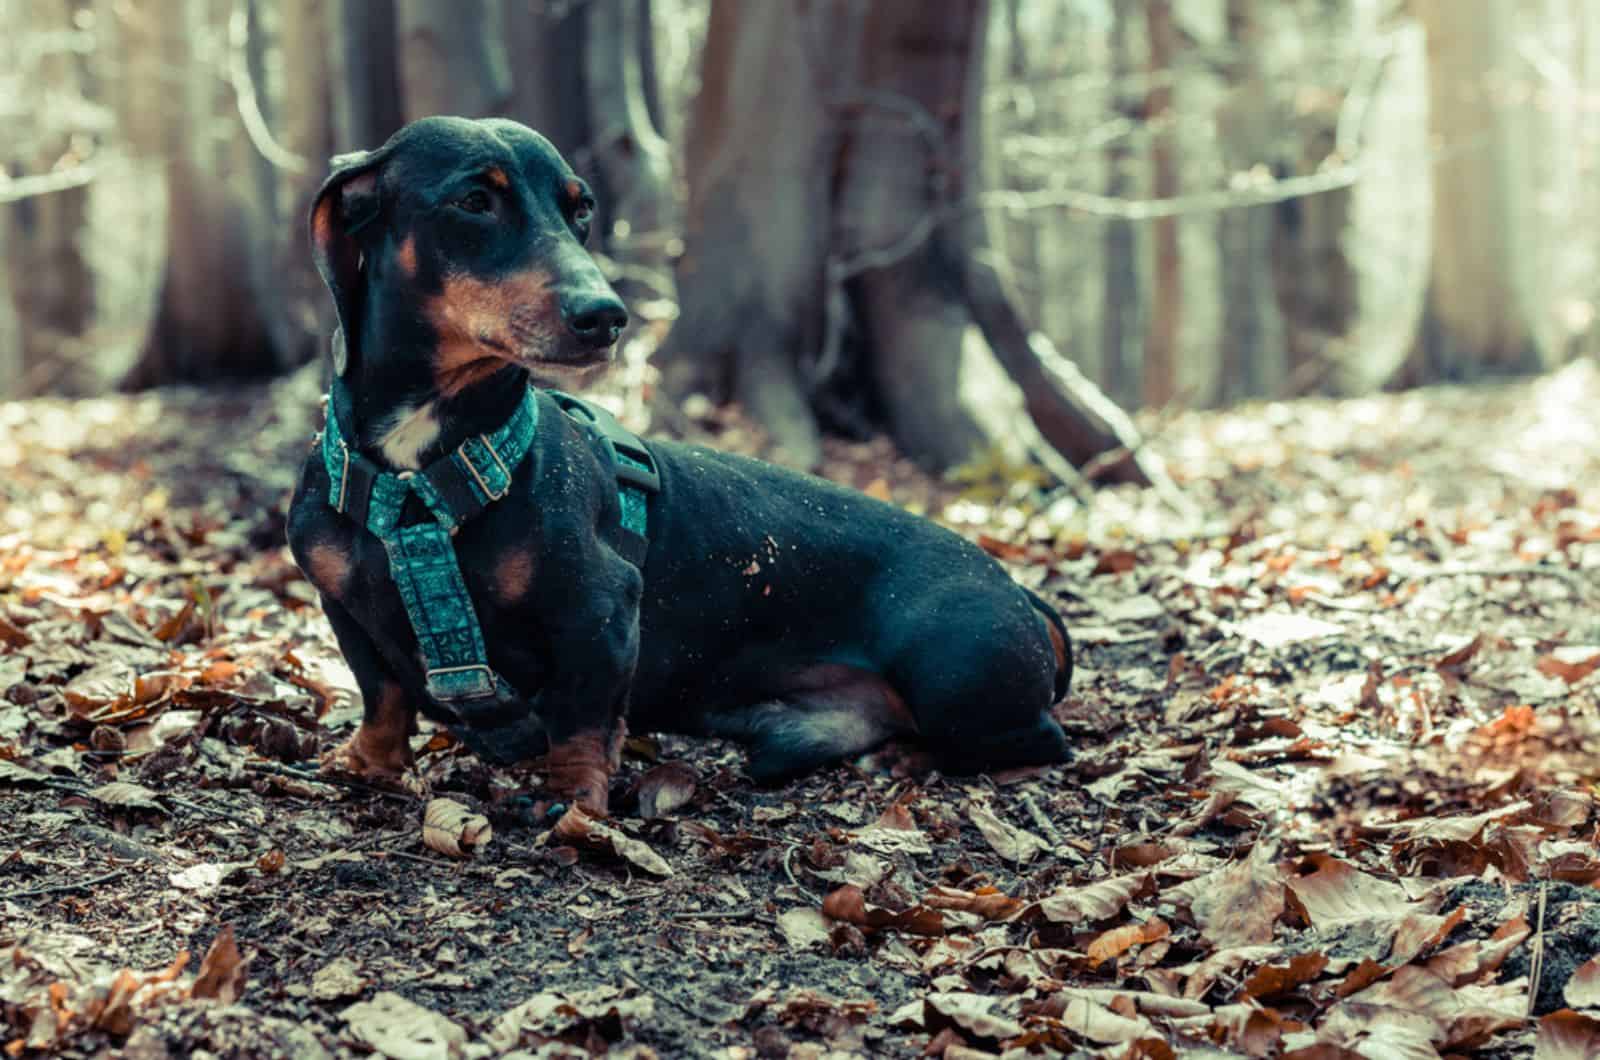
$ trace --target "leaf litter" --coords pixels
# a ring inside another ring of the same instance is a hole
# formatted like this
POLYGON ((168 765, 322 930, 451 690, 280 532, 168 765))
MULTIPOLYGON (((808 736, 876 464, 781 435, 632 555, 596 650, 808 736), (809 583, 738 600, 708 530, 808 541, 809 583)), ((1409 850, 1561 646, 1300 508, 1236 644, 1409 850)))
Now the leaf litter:
MULTIPOLYGON (((529 767, 491 770, 428 725, 415 739, 420 797, 317 774, 316 760, 359 720, 361 703, 314 600, 282 548, 285 497, 316 416, 316 380, 307 374, 262 389, 0 404, 0 411, 0 1026, 7 1055, 499 1056, 1005 1056, 1588 1057, 1600 1053, 1600 923, 1596 735, 1600 690, 1599 370, 1583 362, 1547 379, 1505 386, 1251 407, 1171 418, 1154 442, 1210 524, 1184 525, 1155 497, 1105 489, 1087 506, 1022 485, 927 478, 879 444, 829 443, 828 475, 954 525, 1060 607, 1079 642, 1073 694, 1057 713, 1076 750, 1071 765, 990 778, 940 777, 910 749, 890 748, 773 791, 752 787, 731 744, 667 736, 630 740, 608 821, 551 802, 529 767)), ((732 411, 712 410, 694 426, 719 445, 760 454, 761 436, 732 411)))

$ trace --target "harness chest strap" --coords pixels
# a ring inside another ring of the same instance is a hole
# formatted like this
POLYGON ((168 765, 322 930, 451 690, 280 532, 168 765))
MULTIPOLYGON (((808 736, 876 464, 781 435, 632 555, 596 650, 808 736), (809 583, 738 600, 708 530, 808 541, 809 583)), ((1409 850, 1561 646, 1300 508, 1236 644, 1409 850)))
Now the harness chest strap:
MULTIPOLYGON (((485 712, 514 697, 514 689, 489 666, 481 628, 463 578, 451 536, 463 524, 508 493, 517 467, 527 456, 537 429, 538 405, 530 389, 510 419, 493 433, 471 437, 453 452, 418 472, 388 473, 345 443, 331 406, 322 440, 322 454, 329 477, 329 504, 373 533, 385 545, 390 570, 422 652, 428 696, 464 718, 485 712), (432 517, 406 526, 399 525, 408 499, 415 494, 432 517)), ((652 457, 639 439, 621 427, 610 414, 564 394, 554 395, 563 411, 588 426, 610 421, 618 435, 598 427, 614 453, 628 559, 641 567, 644 559, 647 507, 645 492, 660 489, 652 457)))

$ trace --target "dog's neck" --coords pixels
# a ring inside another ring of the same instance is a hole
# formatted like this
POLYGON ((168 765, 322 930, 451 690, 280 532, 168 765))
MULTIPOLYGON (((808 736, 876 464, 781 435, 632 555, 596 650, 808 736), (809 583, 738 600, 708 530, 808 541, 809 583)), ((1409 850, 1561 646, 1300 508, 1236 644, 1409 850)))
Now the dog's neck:
POLYGON ((469 437, 493 432, 511 418, 529 384, 528 371, 515 365, 508 365, 444 397, 439 393, 432 368, 430 339, 414 327, 386 327, 381 316, 363 327, 358 349, 352 349, 346 376, 335 379, 330 389, 331 410, 358 450, 388 470, 417 470, 455 450, 469 437))

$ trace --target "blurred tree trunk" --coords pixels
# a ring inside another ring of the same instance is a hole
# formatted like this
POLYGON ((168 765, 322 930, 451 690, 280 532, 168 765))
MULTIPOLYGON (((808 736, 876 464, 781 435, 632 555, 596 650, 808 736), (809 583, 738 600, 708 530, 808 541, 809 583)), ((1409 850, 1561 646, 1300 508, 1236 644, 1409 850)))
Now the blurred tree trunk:
POLYGON ((1428 301, 1419 346, 1399 382, 1419 382, 1534 370, 1546 361, 1530 321, 1526 248, 1518 214, 1518 198, 1527 192, 1513 154, 1511 115, 1505 92, 1517 59, 1517 16, 1500 0, 1416 0, 1415 9, 1427 32, 1430 138, 1440 153, 1432 167, 1433 195, 1432 265, 1428 301))
POLYGON ((621 262, 623 287, 640 280, 653 289, 670 282, 665 251, 677 225, 669 151, 652 108, 657 95, 650 0, 590 0, 581 4, 510 4, 502 20, 504 36, 517 59, 506 113, 545 134, 595 189, 599 216, 594 247, 621 262))
MULTIPOLYGON (((1152 288, 1149 328, 1146 337, 1142 384, 1145 405, 1164 406, 1176 396, 1178 346, 1183 305, 1178 217, 1166 216, 1152 220, 1153 238, 1152 288)), ((1146 21, 1149 44, 1148 68, 1151 80, 1146 102, 1146 119, 1157 127, 1153 133, 1150 159, 1153 197, 1159 200, 1176 197, 1181 190, 1175 130, 1176 116, 1173 107, 1174 60, 1177 44, 1170 0, 1147 0, 1146 21)))
POLYGON ((440 114, 480 117, 506 114, 512 99, 513 85, 502 32, 504 16, 500 0, 477 0, 471 4, 443 3, 438 0, 395 0, 398 38, 398 67, 405 120, 440 114))
POLYGON ((269 374, 282 368, 250 280, 251 233, 259 204, 239 192, 226 137, 219 135, 219 124, 236 122, 235 103, 214 70, 204 68, 208 55, 197 53, 196 43, 220 32, 230 8, 213 0, 184 0, 180 5, 145 1, 127 6, 127 46, 133 72, 122 98, 124 130, 136 155, 163 160, 167 188, 166 265, 154 317, 139 358, 123 385, 134 388, 164 383, 269 374), (171 71, 187 73, 175 88, 171 71))
MULTIPOLYGON (((1224 266, 1221 287, 1224 314, 1217 398, 1224 403, 1276 393, 1283 374, 1284 324, 1274 289, 1273 235, 1277 210, 1272 206, 1250 206, 1223 211, 1218 220, 1218 235, 1224 266)), ((1228 0, 1226 16, 1233 61, 1227 67, 1228 95, 1218 114, 1221 153, 1226 171, 1233 175, 1267 163, 1278 149, 1272 101, 1262 66, 1262 50, 1267 47, 1258 13, 1259 0, 1228 0)))
MULTIPOLYGON (((47 388, 77 392, 93 389, 94 374, 83 341, 94 317, 95 281, 84 249, 90 190, 86 185, 19 200, 0 208, 0 227, 5 228, 7 275, 12 305, 7 308, 21 338, 5 376, 0 376, 0 393, 31 394, 47 388)), ((27 91, 37 114, 61 107, 61 101, 86 96, 84 57, 64 42, 35 57, 28 68, 27 91)), ((73 156, 71 129, 42 128, 30 142, 13 142, 10 153, 16 173, 45 174, 73 156)), ((14 6, 15 21, 3 29, 14 38, 47 32, 66 38, 72 34, 75 5, 63 0, 29 0, 14 6)))
POLYGON ((394 0, 327 0, 324 6, 329 75, 333 113, 334 150, 341 152, 375 148, 403 124, 394 0))
MULTIPOLYGON (((901 448, 929 465, 946 467, 996 447, 1015 450, 1023 443, 1080 461, 1130 441, 1130 429, 1070 365, 1021 321, 1003 262, 996 261, 985 212, 969 201, 980 189, 984 76, 989 10, 987 3, 924 7, 891 3, 751 4, 714 0, 687 154, 689 197, 685 253, 678 268, 682 313, 661 354, 669 396, 700 390, 740 400, 772 434, 782 457, 805 466, 817 462, 822 385, 844 376, 867 379, 901 448), (1033 422, 1015 415, 1024 400, 1033 422)), ((1115 473, 1140 478, 1138 469, 1120 466, 1115 473)))
MULTIPOLYGON (((1104 307, 1101 318, 1102 384, 1117 401, 1132 408, 1142 397, 1139 381, 1143 358, 1138 340, 1142 332, 1143 295, 1138 264, 1136 231, 1133 221, 1113 217, 1105 220, 1102 235, 1105 279, 1104 307)), ((1127 88, 1138 65, 1130 15, 1119 13, 1111 18, 1110 77, 1118 114, 1129 123, 1140 119, 1144 111, 1143 98, 1127 88)), ((1134 179, 1136 161, 1127 135, 1114 136, 1107 151, 1105 193, 1111 199, 1130 198, 1139 191, 1134 179)))
POLYGON ((252 251, 244 263, 281 367, 303 364, 320 349, 332 317, 321 309, 326 295, 305 250, 304 221, 311 194, 321 181, 323 160, 332 148, 325 18, 315 0, 238 0, 228 24, 229 74, 243 129, 230 140, 236 168, 248 183, 250 208, 242 213, 252 251), (241 116, 252 107, 257 115, 252 133, 241 116), (269 52, 279 58, 280 66, 269 71, 269 52))

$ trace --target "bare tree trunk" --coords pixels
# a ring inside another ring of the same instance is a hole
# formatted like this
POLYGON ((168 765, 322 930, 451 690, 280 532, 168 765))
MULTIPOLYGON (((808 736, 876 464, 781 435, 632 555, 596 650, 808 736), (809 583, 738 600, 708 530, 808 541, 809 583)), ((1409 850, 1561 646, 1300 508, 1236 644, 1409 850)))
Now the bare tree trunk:
POLYGON ((179 93, 171 91, 168 71, 188 69, 197 59, 191 43, 222 26, 228 9, 210 0, 185 0, 176 16, 163 5, 141 4, 135 17, 138 33, 148 35, 147 48, 129 49, 145 55, 140 89, 129 96, 151 94, 163 103, 147 112, 162 116, 154 124, 133 114, 127 126, 134 149, 145 156, 164 158, 168 201, 166 267, 155 315, 138 362, 123 384, 131 389, 161 383, 269 374, 281 367, 249 280, 249 205, 229 182, 226 145, 194 130, 211 129, 223 107, 234 110, 219 77, 187 76, 179 93))
POLYGON ((650 110, 654 61, 648 5, 644 0, 593 0, 588 4, 583 67, 590 130, 588 149, 599 175, 600 225, 608 252, 636 270, 641 265, 665 276, 669 232, 676 228, 669 148, 659 133, 650 110))
MULTIPOLYGON (((1150 324, 1147 332, 1143 370, 1144 404, 1161 407, 1176 396, 1177 354, 1182 309, 1181 268, 1179 244, 1179 218, 1168 216, 1152 221, 1154 243, 1150 324)), ((1152 79, 1147 100, 1147 120, 1160 125, 1153 137, 1151 150, 1152 190, 1155 199, 1174 198, 1181 189, 1173 128, 1172 85, 1176 35, 1172 20, 1171 0, 1147 0, 1146 19, 1149 42, 1149 69, 1152 79)))
MULTIPOLYGON (((1105 220, 1103 230, 1105 293, 1101 322, 1101 338, 1103 374, 1099 382, 1120 403, 1133 407, 1141 400, 1140 372, 1143 361, 1141 342, 1143 297, 1138 264, 1136 232, 1132 221, 1113 217, 1105 220)), ((1138 66, 1130 23, 1134 17, 1125 10, 1112 13, 1111 82, 1118 99, 1117 111, 1130 122, 1143 116, 1143 101, 1125 87, 1138 66)), ((1115 137, 1107 153, 1106 195, 1113 199, 1129 198, 1138 189, 1132 179, 1136 162, 1126 136, 1115 137)))
MULTIPOLYGON (((95 283, 82 243, 87 222, 90 188, 81 186, 15 202, 0 209, 0 226, 7 228, 9 288, 20 340, 11 371, 0 377, 0 393, 35 393, 44 388, 73 391, 93 389, 94 373, 87 368, 82 342, 93 320, 95 283)), ((56 101, 82 96, 86 74, 82 56, 70 47, 60 45, 36 58, 27 71, 26 89, 41 108, 53 97, 56 101)), ((45 173, 71 152, 71 129, 40 129, 31 142, 11 144, 15 166, 21 173, 45 173)), ((73 6, 60 0, 31 0, 17 9, 18 20, 5 28, 13 35, 51 31, 64 36, 72 31, 73 6)))
POLYGON ((372 148, 386 140, 403 122, 394 0, 328 0, 324 7, 327 26, 330 82, 332 86, 334 145, 337 152, 372 148))
MULTIPOLYGON (((981 183, 983 72, 989 3, 940 6, 937 17, 914 5, 824 3, 808 18, 798 5, 717 3, 714 8, 688 156, 690 195, 685 255, 679 270, 682 316, 662 352, 669 395, 697 386, 742 401, 773 434, 783 457, 805 464, 817 459, 816 383, 848 372, 836 362, 854 357, 881 404, 889 427, 903 450, 933 466, 947 467, 991 448, 1029 446, 1066 479, 1074 476, 1060 454, 1081 461, 1114 448, 1138 449, 1130 423, 1019 316, 1003 266, 995 261, 986 215, 971 202, 981 183), (853 313, 855 343, 841 341, 846 312, 853 313), (1033 418, 1016 415, 1020 398, 1033 418)), ((1142 479, 1133 461, 1123 460, 1109 473, 1142 479)))
POLYGON ((1517 197, 1525 192, 1514 168, 1507 102, 1491 92, 1497 78, 1508 77, 1516 59, 1514 14, 1498 0, 1419 0, 1414 7, 1428 34, 1428 90, 1432 138, 1445 153, 1432 167, 1434 197, 1430 294, 1419 349, 1404 373, 1407 381, 1466 378, 1487 373, 1535 370, 1546 360, 1531 328, 1525 286, 1526 252, 1516 213, 1517 197))
MULTIPOLYGON (((1008 444, 1015 457, 1023 453, 1006 424, 1020 412, 1013 388, 990 352, 967 331, 973 326, 962 284, 961 225, 936 225, 917 246, 906 244, 922 225, 969 190, 959 169, 959 134, 972 116, 965 111, 969 65, 981 62, 983 5, 963 5, 934 20, 917 5, 878 3, 869 8, 860 49, 861 85, 846 102, 854 108, 836 199, 837 231, 865 268, 849 283, 853 304, 870 350, 871 375, 884 406, 889 427, 900 446, 936 467, 952 466, 995 444, 1008 444)), ((838 282, 841 256, 830 259, 838 282)))
POLYGON ((799 358, 822 347, 823 274, 833 216, 830 192, 839 131, 826 106, 824 73, 812 66, 810 47, 848 47, 860 37, 852 6, 843 0, 822 0, 809 14, 800 5, 713 0, 703 60, 702 84, 693 108, 685 157, 688 198, 685 222, 685 251, 677 266, 681 315, 659 355, 666 392, 679 395, 696 390, 739 399, 770 432, 789 461, 808 467, 820 454, 819 433, 799 369, 799 358))
POLYGON ((299 364, 323 348, 334 322, 325 291, 306 251, 303 220, 308 214, 312 197, 324 175, 324 161, 334 152, 332 54, 327 35, 323 0, 279 0, 280 41, 284 64, 279 109, 281 119, 274 126, 285 148, 306 162, 304 172, 278 174, 278 230, 273 241, 271 259, 280 278, 286 327, 291 329, 283 341, 299 345, 290 349, 291 363, 299 364))
MULTIPOLYGON (((1250 206, 1224 211, 1218 218, 1219 243, 1225 267, 1221 288, 1223 311, 1218 399, 1224 403, 1276 393, 1283 374, 1284 322, 1275 297, 1273 249, 1275 206, 1250 206)), ((1269 87, 1262 72, 1261 52, 1265 45, 1257 13, 1258 0, 1227 0, 1228 31, 1235 55, 1228 71, 1229 95, 1218 116, 1222 161, 1231 174, 1266 163, 1275 150, 1275 128, 1269 87)))
POLYGON ((468 4, 442 3, 437 0, 395 0, 398 36, 399 74, 405 120, 446 113, 473 118, 506 114, 513 97, 513 83, 503 37, 504 16, 500 0, 476 0, 468 4))

